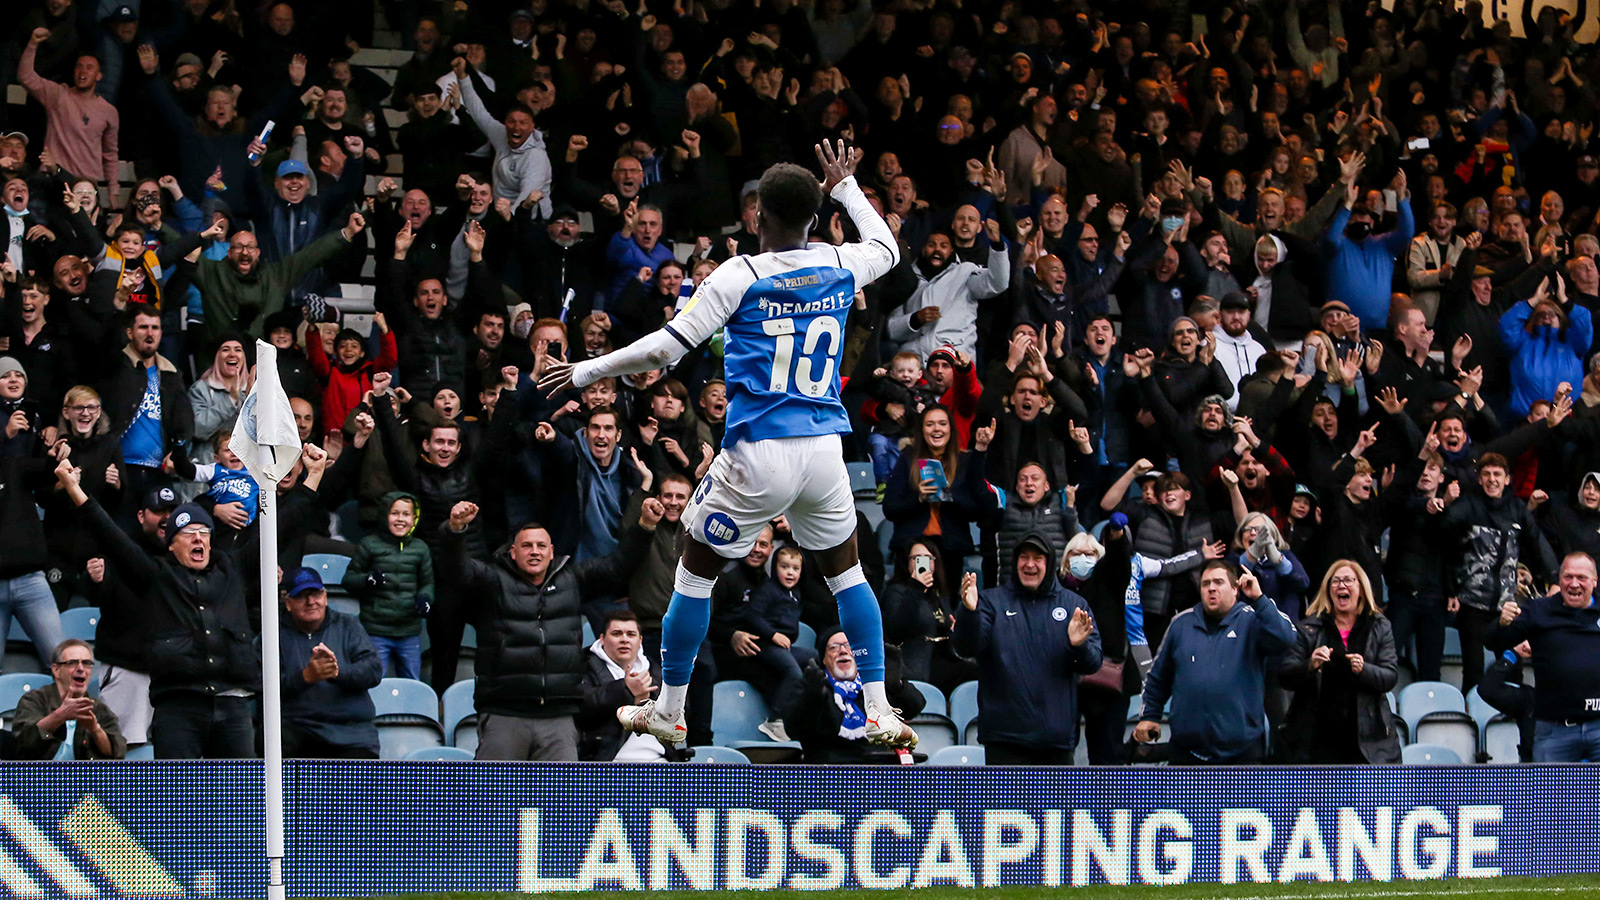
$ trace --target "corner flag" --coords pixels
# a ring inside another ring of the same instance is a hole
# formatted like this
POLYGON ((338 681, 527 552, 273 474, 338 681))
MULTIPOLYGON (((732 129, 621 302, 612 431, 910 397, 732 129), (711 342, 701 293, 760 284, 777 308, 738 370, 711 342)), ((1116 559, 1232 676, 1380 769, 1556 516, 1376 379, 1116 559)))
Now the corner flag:
POLYGON ((258 339, 256 343, 257 379, 242 406, 233 431, 237 439, 230 443, 230 448, 241 460, 264 492, 274 490, 278 481, 289 472, 301 455, 302 449, 289 400, 280 383, 276 363, 276 348, 258 339))

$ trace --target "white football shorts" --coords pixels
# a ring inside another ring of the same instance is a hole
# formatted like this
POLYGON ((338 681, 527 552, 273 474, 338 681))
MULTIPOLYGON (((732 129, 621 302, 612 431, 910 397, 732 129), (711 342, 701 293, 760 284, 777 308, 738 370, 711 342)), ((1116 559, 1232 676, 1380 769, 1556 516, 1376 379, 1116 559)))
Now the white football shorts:
POLYGON ((840 435, 828 435, 745 441, 719 453, 686 508, 683 519, 688 535, 707 544, 720 556, 734 560, 746 556, 767 522, 785 514, 795 540, 806 550, 827 550, 845 543, 856 530, 856 511, 843 458, 840 435))

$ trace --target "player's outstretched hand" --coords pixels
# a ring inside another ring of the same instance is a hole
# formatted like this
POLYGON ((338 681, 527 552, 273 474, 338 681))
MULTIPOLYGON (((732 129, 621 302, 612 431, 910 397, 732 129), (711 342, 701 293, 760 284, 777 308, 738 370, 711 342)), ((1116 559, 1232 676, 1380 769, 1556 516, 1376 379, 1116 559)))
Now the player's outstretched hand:
POLYGON ((538 384, 538 390, 545 392, 547 398, 573 387, 573 364, 550 359, 538 384))
POLYGON ((846 148, 845 143, 842 139, 837 142, 837 148, 826 141, 815 144, 815 151, 825 176, 822 185, 823 194, 829 194, 837 184, 853 175, 861 158, 861 151, 857 148, 846 148))

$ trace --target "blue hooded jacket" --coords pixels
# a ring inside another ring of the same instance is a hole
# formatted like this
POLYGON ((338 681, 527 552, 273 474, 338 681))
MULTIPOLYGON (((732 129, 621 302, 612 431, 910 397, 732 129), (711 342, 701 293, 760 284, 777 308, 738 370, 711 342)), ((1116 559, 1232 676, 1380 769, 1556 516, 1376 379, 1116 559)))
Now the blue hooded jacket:
POLYGON ((1512 409, 1519 416, 1526 416, 1533 402, 1541 399, 1552 400, 1559 384, 1566 381, 1580 391, 1585 373, 1583 360, 1593 340, 1593 323, 1590 311, 1575 302, 1566 314, 1569 318, 1565 332, 1553 326, 1541 326, 1531 335, 1526 326, 1536 308, 1527 302, 1516 304, 1502 316, 1500 322, 1501 340, 1511 357, 1512 409))
POLYGON ((1077 678, 1096 672, 1102 664, 1101 638, 1097 628, 1082 646, 1073 647, 1068 636, 1068 626, 1076 609, 1091 611, 1086 599, 1062 586, 1055 576, 1060 562, 1045 534, 1031 531, 1019 541, 1012 560, 1011 577, 1001 586, 980 593, 976 611, 958 603, 954 636, 956 653, 978 660, 981 675, 979 680, 980 732, 982 743, 1001 742, 1035 748, 1057 748, 1069 759, 1077 745, 1077 678), (1023 588, 1016 576, 1016 555, 1029 546, 1043 548, 1048 560, 1043 582, 1037 589, 1023 588))

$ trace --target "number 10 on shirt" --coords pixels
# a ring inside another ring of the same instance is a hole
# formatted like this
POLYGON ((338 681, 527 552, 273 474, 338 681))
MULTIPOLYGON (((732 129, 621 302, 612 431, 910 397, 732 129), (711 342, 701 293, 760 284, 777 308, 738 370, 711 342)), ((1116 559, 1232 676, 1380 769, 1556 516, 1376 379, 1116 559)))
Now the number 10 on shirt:
POLYGON ((840 350, 841 334, 839 321, 831 316, 817 316, 807 325, 799 361, 794 360, 796 321, 792 318, 769 319, 762 322, 763 333, 776 337, 769 390, 774 393, 789 393, 791 363, 794 368, 793 380, 800 393, 812 397, 820 397, 828 391, 834 376, 835 358, 840 350), (826 358, 820 379, 812 380, 813 363, 810 358, 825 337, 827 341, 826 358))

